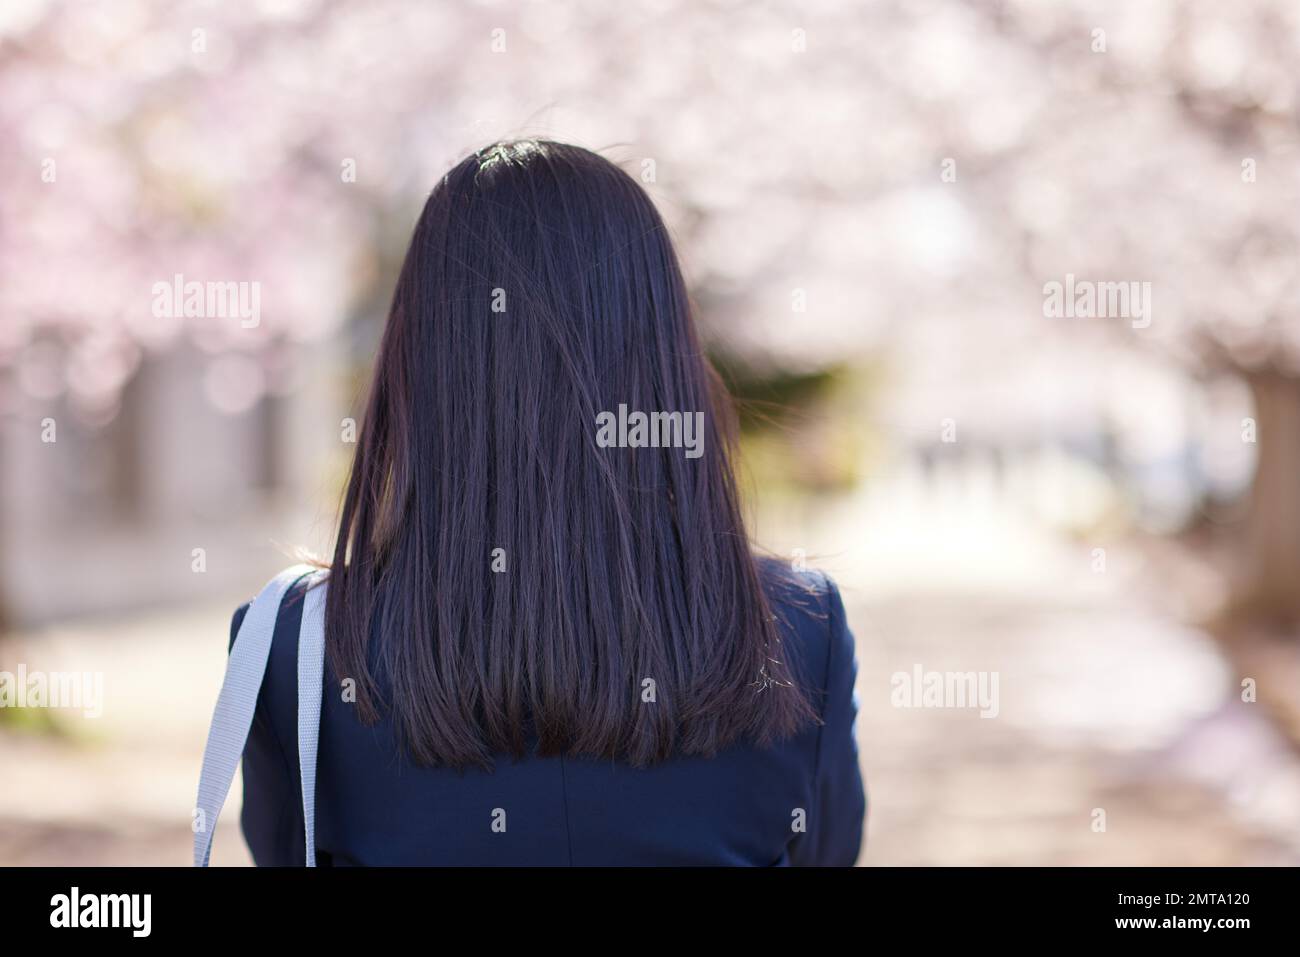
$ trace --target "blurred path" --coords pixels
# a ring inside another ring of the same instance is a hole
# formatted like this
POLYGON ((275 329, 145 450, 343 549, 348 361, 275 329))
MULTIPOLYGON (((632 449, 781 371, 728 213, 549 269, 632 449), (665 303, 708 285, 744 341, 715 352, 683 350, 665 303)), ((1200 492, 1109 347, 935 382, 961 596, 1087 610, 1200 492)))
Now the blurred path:
POLYGON ((1048 534, 978 485, 919 492, 915 476, 901 476, 894 487, 882 482, 874 493, 767 510, 760 524, 761 541, 788 556, 800 548, 839 581, 859 650, 859 740, 869 799, 868 841, 861 862, 870 865, 1066 864, 1123 865, 1300 864, 1300 757, 1257 705, 1240 701, 1240 680, 1211 638, 1179 621, 1193 618, 1215 584, 1125 539, 1072 542, 1048 534), (998 673, 998 717, 981 719, 976 709, 893 708, 891 675, 923 671, 998 673), (1106 549, 1104 569, 1096 563, 1098 547, 1106 549), (1101 810, 1106 830, 1093 830, 1101 810))
POLYGON ((854 601, 848 612, 860 629, 859 734, 871 806, 865 864, 1215 865, 1300 863, 1300 760, 1256 706, 1236 701, 1214 648, 1200 636, 1133 613, 917 597, 904 603, 872 606, 854 601), (931 671, 999 670, 1000 714, 991 720, 965 710, 902 709, 890 706, 890 675, 918 664, 931 671), (1105 811, 1105 832, 1093 831, 1095 809, 1105 811))
MULTIPOLYGON (((68 623, 6 640, 5 668, 21 660, 31 669, 104 672, 104 716, 91 720, 73 712, 53 712, 61 735, 36 734, 0 724, 0 761, 5 786, 0 787, 0 864, 47 865, 190 864, 192 840, 190 821, 208 723, 222 677, 230 617, 239 600, 105 620, 68 623)), ((241 783, 237 776, 217 833, 213 854, 214 864, 246 864, 249 860, 237 824, 241 783)))

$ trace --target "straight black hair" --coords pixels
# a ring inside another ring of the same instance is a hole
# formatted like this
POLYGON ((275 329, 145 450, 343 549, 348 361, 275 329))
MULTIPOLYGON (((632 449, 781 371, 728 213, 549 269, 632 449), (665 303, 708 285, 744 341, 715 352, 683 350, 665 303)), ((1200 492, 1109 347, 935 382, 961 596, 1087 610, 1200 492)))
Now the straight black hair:
POLYGON ((388 713, 418 764, 491 767, 494 754, 587 755, 645 765, 678 754, 710 755, 741 739, 764 744, 796 731, 814 717, 782 642, 744 526, 732 464, 735 421, 730 399, 700 346, 681 273, 664 223, 638 183, 614 164, 586 149, 532 139, 495 144, 458 163, 431 192, 414 232, 391 305, 343 507, 332 567, 326 626, 329 663, 337 680, 355 679, 360 717, 369 724, 388 713), (681 439, 693 422, 698 428, 689 447, 681 439))

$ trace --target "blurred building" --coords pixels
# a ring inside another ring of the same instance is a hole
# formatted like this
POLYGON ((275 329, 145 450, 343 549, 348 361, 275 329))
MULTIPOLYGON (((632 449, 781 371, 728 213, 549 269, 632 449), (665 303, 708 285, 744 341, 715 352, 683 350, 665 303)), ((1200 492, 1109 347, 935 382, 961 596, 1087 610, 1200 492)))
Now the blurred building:
POLYGON ((10 621, 18 625, 91 613, 122 611, 253 589, 286 560, 283 548, 300 545, 320 549, 330 541, 328 506, 336 502, 337 474, 349 448, 342 439, 338 370, 327 347, 304 348, 296 363, 301 372, 291 389, 270 390, 245 407, 222 407, 221 378, 240 374, 191 345, 185 345, 145 358, 123 387, 108 422, 83 414, 66 392, 41 398, 22 394, 0 432, 0 572, 10 621))

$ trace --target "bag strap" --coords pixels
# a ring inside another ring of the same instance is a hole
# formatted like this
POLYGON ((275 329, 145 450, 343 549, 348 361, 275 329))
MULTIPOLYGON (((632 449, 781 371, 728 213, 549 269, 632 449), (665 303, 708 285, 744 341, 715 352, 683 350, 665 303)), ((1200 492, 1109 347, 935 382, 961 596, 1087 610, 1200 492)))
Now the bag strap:
MULTIPOLYGON (((265 672, 281 602, 288 590, 303 578, 316 572, 312 566, 296 565, 278 574, 253 601, 240 627, 229 656, 225 675, 215 708, 204 753, 194 818, 194 866, 208 867, 214 831, 249 734, 265 672)), ((314 836, 315 735, 318 731, 320 674, 317 669, 315 683, 318 693, 315 701, 316 729, 310 742, 311 764, 311 822, 307 826, 309 836, 314 836)), ((314 864, 314 845, 308 843, 308 861, 314 864)), ((300 760, 303 755, 301 714, 299 728, 300 760)), ((308 806, 308 790, 304 787, 304 808, 308 806)), ((323 640, 314 645, 320 655, 323 640)), ((299 673, 303 671, 301 643, 299 673)), ((323 593, 317 600, 323 608, 323 593)), ((309 609, 304 605, 304 622, 309 609)), ((303 694, 300 680, 300 706, 303 694)))
POLYGON ((297 719, 298 743, 305 838, 305 865, 315 867, 315 792, 320 714, 323 689, 324 617, 327 586, 324 580, 326 573, 320 572, 309 586, 305 600, 298 645, 298 702, 297 719))

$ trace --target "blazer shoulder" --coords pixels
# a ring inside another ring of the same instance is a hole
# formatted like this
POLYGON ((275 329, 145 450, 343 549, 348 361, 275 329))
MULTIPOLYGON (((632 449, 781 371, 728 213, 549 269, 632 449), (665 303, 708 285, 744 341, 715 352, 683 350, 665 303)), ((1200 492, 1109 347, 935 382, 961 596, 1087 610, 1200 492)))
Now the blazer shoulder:
POLYGON ((232 619, 228 641, 228 654, 233 648, 234 644, 247 613, 253 603, 251 599, 238 606, 235 611, 232 619))
POLYGON ((802 679, 815 690, 824 691, 836 683, 836 674, 852 668, 854 661, 854 639, 847 623, 843 602, 838 586, 828 574, 819 570, 798 570, 781 561, 767 559, 760 562, 760 573, 771 608, 778 621, 784 640, 791 643, 790 654, 798 666, 802 679))

